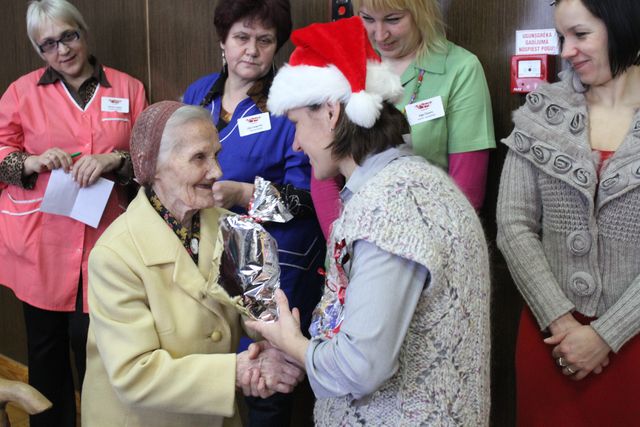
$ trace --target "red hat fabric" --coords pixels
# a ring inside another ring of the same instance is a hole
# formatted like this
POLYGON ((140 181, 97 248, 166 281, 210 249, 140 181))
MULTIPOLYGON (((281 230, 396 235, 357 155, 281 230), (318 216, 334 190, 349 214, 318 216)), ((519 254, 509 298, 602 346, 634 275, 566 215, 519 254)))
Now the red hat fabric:
POLYGON ((369 42, 366 31, 359 16, 328 23, 314 24, 294 31, 291 38, 296 47, 288 63, 277 74, 272 84, 267 105, 270 111, 277 115, 284 115, 289 109, 319 104, 330 101, 338 101, 346 104, 345 113, 355 124, 368 128, 372 127, 379 116, 384 100, 394 101, 403 92, 399 77, 383 64, 369 42))

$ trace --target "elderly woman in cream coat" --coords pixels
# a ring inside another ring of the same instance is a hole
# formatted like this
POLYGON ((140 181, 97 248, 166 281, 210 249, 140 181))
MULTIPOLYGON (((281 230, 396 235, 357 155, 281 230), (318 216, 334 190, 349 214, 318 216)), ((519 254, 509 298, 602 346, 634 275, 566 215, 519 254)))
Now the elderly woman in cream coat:
POLYGON ((87 350, 87 369, 82 398, 82 425, 87 426, 240 426, 235 400, 236 390, 240 388, 245 394, 266 397, 276 391, 289 393, 302 376, 300 369, 286 362, 281 352, 264 345, 256 345, 243 353, 235 354, 241 331, 241 319, 234 301, 215 283, 222 247, 217 220, 228 212, 213 207, 212 185, 221 174, 216 158, 220 145, 216 131, 206 110, 170 101, 153 104, 143 113, 133 129, 131 151, 135 174, 142 187, 127 211, 110 226, 96 245, 89 262, 89 286, 90 326, 87 350))

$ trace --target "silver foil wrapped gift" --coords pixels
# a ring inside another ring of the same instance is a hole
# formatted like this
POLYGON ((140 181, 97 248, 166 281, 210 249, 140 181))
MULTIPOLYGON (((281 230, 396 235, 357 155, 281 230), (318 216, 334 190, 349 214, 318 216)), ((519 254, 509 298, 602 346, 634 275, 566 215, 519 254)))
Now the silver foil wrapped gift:
POLYGON ((278 317, 277 307, 274 297, 275 291, 280 285, 280 271, 276 240, 262 227, 261 222, 276 222, 283 223, 288 221, 293 217, 285 206, 277 189, 269 181, 257 176, 254 183, 254 195, 247 215, 230 215, 221 219, 221 229, 224 246, 220 264, 219 285, 223 287, 231 297, 241 297, 245 311, 251 318, 264 321, 275 321, 278 317))

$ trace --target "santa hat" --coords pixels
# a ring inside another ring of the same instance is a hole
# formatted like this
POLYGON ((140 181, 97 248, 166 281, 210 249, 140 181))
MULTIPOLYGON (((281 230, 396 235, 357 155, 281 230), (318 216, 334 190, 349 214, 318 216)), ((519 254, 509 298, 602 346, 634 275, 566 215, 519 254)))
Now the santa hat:
POLYGON ((328 23, 314 24, 294 31, 291 38, 296 47, 289 60, 274 78, 269 94, 267 106, 273 114, 282 115, 294 108, 321 104, 328 101, 345 103, 346 114, 353 123, 366 128, 371 128, 379 117, 384 100, 394 101, 403 91, 399 77, 383 64, 369 42, 365 29, 359 16, 328 23))

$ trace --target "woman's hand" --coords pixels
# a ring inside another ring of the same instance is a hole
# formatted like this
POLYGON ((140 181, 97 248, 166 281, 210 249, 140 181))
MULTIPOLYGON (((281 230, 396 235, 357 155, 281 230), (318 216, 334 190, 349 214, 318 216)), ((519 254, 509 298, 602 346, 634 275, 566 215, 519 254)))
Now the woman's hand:
POLYGON ((242 390, 244 395, 265 398, 271 396, 274 392, 267 390, 264 378, 260 377, 260 370, 255 361, 256 355, 251 355, 251 348, 249 350, 239 353, 236 359, 236 387, 242 390))
POLYGON ((304 377, 304 371, 289 361, 285 354, 273 347, 264 340, 250 345, 247 351, 238 354, 236 367, 237 371, 236 379, 237 387, 242 389, 244 394, 264 398, 268 397, 276 392, 285 393, 291 393, 294 388, 304 377))
POLYGON ((546 344, 553 345, 552 355, 557 361, 562 357, 563 373, 574 380, 581 380, 591 373, 599 374, 609 363, 608 353, 612 350, 609 346, 597 333, 590 325, 581 325, 543 340, 546 344))
POLYGON ((72 166, 71 173, 74 180, 82 187, 86 187, 92 185, 102 174, 116 169, 120 166, 122 159, 120 155, 113 153, 107 154, 84 155, 72 166))
POLYGON ((24 162, 23 171, 24 176, 28 176, 36 173, 40 173, 56 169, 63 168, 65 172, 69 172, 73 166, 73 162, 70 154, 59 148, 55 147, 45 151, 42 154, 29 156, 24 162))
POLYGON ((253 195, 254 185, 248 183, 233 181, 216 181, 212 187, 214 202, 214 206, 227 209, 237 206, 247 208, 253 195))
POLYGON ((259 364, 261 376, 264 378, 267 388, 282 393, 289 393, 305 376, 304 370, 295 364, 295 362, 284 353, 265 341, 252 344, 260 348, 260 353, 257 358, 259 364))
POLYGON ((552 335, 558 335, 567 332, 571 329, 578 327, 583 325, 577 321, 571 313, 567 313, 553 321, 549 326, 549 329, 552 335))
POLYGON ((303 336, 300 330, 300 316, 297 307, 290 311, 287 298, 282 290, 278 289, 275 294, 275 299, 278 307, 279 315, 278 321, 269 323, 260 321, 246 321, 245 325, 249 328, 259 333, 273 345, 287 354, 300 366, 304 366, 305 362, 305 355, 309 344, 309 340, 303 336))

